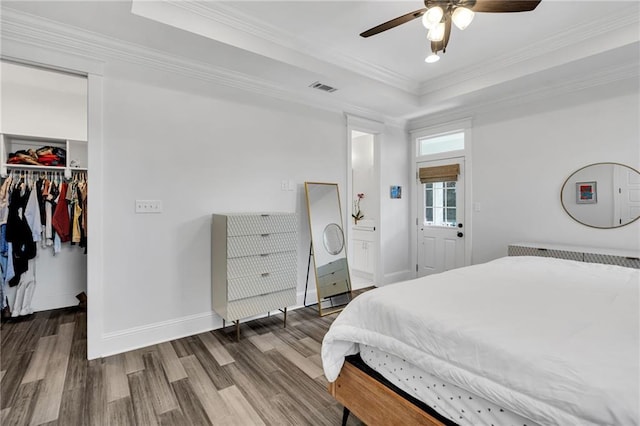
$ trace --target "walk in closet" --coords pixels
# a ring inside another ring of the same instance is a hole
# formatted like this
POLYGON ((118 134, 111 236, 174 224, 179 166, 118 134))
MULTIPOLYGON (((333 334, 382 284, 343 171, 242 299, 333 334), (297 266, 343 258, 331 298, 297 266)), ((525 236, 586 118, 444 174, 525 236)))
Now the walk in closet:
POLYGON ((84 76, 3 60, 1 66, 0 175, 2 179, 0 190, 0 248, 0 261, 2 268, 4 301, 8 303, 13 318, 39 311, 79 305, 78 296, 87 291, 87 257, 89 234, 86 226, 89 180, 87 140, 87 80, 84 76), (15 234, 24 231, 23 223, 29 224, 30 236, 25 240, 15 234), (12 281, 6 275, 17 274, 12 281))

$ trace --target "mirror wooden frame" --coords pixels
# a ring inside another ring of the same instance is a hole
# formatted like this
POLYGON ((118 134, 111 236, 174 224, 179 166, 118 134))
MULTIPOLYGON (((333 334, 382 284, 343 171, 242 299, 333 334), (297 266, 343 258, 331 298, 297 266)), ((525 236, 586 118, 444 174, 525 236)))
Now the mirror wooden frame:
POLYGON ((305 191, 307 206, 307 213, 309 224, 311 243, 309 255, 309 266, 313 256, 318 312, 320 317, 341 311, 352 300, 352 288, 347 256, 347 246, 344 234, 344 226, 338 184, 321 182, 305 182, 305 191), (314 220, 310 193, 314 186, 330 186, 335 188, 337 211, 332 212, 332 219, 326 219, 314 220), (334 253, 325 247, 324 235, 318 235, 317 230, 314 234, 314 229, 321 229, 326 231, 329 225, 334 225, 332 229, 335 233, 335 225, 339 226, 342 233, 343 248, 338 252, 334 253), (327 256, 335 260, 318 265, 319 250, 325 250, 327 256), (335 293, 327 293, 326 289, 335 289, 335 293), (323 308, 323 303, 330 303, 329 307, 323 308), (339 305, 334 305, 335 300, 339 305))

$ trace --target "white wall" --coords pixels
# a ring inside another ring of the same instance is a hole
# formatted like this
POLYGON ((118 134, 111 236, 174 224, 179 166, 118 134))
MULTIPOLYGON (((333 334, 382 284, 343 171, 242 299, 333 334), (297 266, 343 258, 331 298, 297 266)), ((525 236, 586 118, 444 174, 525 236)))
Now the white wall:
MULTIPOLYGON (((105 225, 104 329, 107 334, 142 326, 211 312, 210 271, 210 216, 212 212, 298 211, 300 224, 299 269, 298 291, 303 291, 309 240, 306 209, 302 209, 303 181, 346 182, 344 120, 340 115, 257 98, 253 104, 194 94, 187 89, 183 91, 162 88, 130 80, 105 76, 105 197, 105 225), (134 199, 158 199, 163 201, 164 213, 155 215, 134 215, 134 199), (284 178, 296 181, 298 191, 281 191, 280 184, 284 178)), ((211 327, 216 326, 219 319, 214 318, 211 327)))
POLYGON ((411 278, 413 273, 409 266, 415 262, 410 259, 410 242, 411 232, 415 232, 415 227, 410 226, 410 213, 409 176, 411 152, 406 131, 397 127, 387 126, 382 137, 379 159, 380 163, 380 192, 381 216, 379 233, 381 252, 379 258, 381 263, 383 280, 382 284, 387 284, 411 278), (391 199, 389 188, 393 185, 402 186, 402 199, 391 199))
POLYGON ((2 61, 0 65, 2 103, 1 114, 1 132, 12 134, 87 141, 87 82, 86 78, 58 72, 47 71, 37 68, 2 61))
POLYGON ((638 124, 639 110, 637 81, 620 91, 603 88, 588 89, 581 94, 581 101, 573 104, 565 99, 552 99, 544 102, 475 116, 473 130, 473 203, 480 203, 481 211, 473 214, 473 263, 478 263, 506 255, 508 243, 521 241, 546 242, 633 250, 640 250, 640 221, 615 229, 593 229, 577 223, 564 212, 560 203, 560 190, 565 180, 576 170, 588 164, 599 162, 619 162, 638 169, 640 164, 640 134, 638 124))

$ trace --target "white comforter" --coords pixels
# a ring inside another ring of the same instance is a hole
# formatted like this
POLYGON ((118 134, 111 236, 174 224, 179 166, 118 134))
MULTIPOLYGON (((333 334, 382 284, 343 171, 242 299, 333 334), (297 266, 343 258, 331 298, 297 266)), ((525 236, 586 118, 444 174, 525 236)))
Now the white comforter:
POLYGON ((572 425, 638 425, 640 397, 639 315, 640 271, 621 267, 535 257, 506 257, 484 264, 449 271, 445 273, 387 286, 364 293, 353 300, 333 323, 323 342, 322 357, 325 374, 329 382, 336 379, 346 356, 358 352, 358 342, 372 345, 398 356, 435 375, 541 424, 572 425))

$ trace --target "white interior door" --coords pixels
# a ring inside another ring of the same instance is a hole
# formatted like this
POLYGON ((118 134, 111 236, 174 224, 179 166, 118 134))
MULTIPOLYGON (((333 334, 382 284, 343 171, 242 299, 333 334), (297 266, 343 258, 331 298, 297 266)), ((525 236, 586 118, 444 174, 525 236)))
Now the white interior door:
POLYGON ((464 158, 458 158, 418 163, 417 169, 454 164, 459 164, 459 174, 456 181, 437 182, 424 184, 419 181, 417 185, 418 191, 417 198, 418 202, 417 223, 418 240, 417 255, 417 276, 423 276, 441 272, 463 266, 465 262, 464 221, 464 158))

